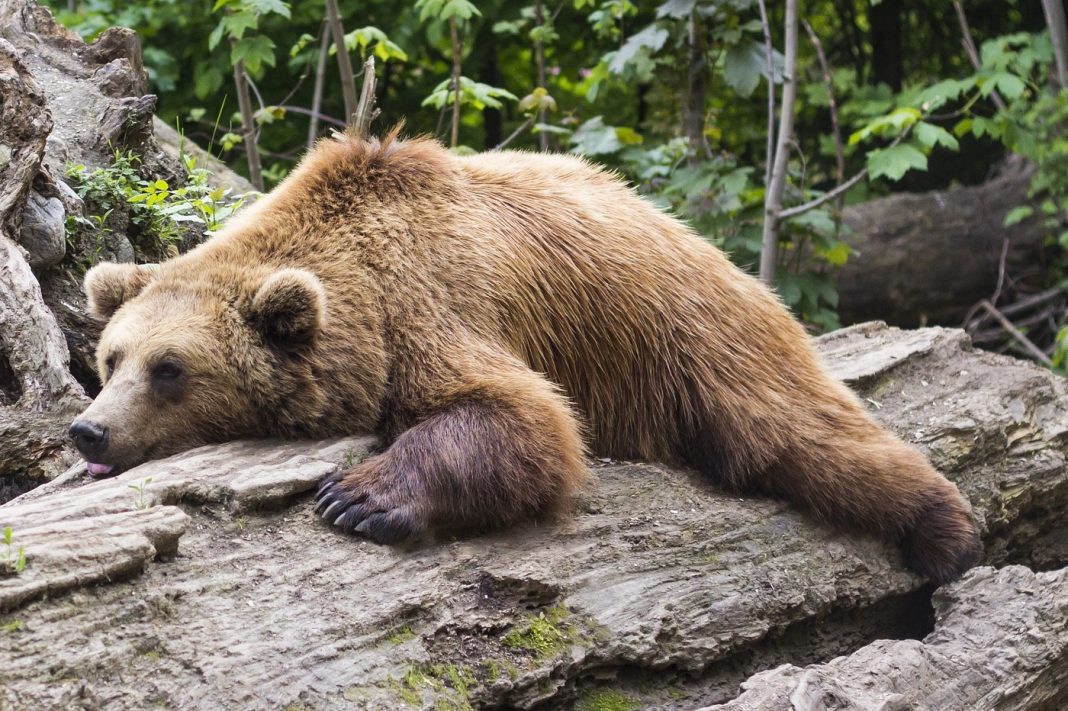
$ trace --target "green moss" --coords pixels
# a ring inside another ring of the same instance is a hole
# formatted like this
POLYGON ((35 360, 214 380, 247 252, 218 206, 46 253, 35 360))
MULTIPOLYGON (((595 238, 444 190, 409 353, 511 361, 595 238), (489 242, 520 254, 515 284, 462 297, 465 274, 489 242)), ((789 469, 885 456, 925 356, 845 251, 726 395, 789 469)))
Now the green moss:
POLYGON ((399 645, 415 637, 415 633, 410 626, 405 626, 392 634, 387 640, 391 645, 399 645))
POLYGON ((562 623, 570 613, 564 605, 557 605, 545 611, 535 618, 524 628, 514 630, 504 637, 503 643, 506 647, 531 651, 540 657, 552 656, 569 643, 576 634, 574 627, 562 623))
POLYGON ((575 711, 636 711, 640 705, 633 699, 622 692, 612 689, 592 689, 581 696, 575 706, 575 711))
POLYGON ((23 628, 23 622, 19 619, 12 619, 0 626, 0 632, 7 634, 15 633, 23 628))
POLYGON ((415 667, 411 667, 405 674, 403 682, 390 678, 387 683, 388 688, 402 701, 411 706, 422 706, 422 698, 420 694, 417 690, 423 679, 422 674, 415 667))
POLYGON ((420 665, 412 665, 405 672, 403 683, 391 680, 391 689, 406 703, 419 706, 423 704, 422 691, 430 691, 433 695, 435 708, 445 711, 470 711, 473 707, 470 701, 470 689, 477 683, 477 679, 470 669, 450 664, 433 664, 428 666, 420 665))
POLYGON ((500 664, 494 660, 483 660, 480 665, 485 671, 486 677, 486 681, 492 684, 500 678, 501 672, 500 664))

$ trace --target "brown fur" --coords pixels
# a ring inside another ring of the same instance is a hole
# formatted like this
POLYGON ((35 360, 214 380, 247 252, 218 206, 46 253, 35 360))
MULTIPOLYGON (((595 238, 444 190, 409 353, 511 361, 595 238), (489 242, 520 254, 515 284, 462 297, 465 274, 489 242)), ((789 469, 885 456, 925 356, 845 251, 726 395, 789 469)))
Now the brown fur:
POLYGON ((825 519, 903 541, 915 568, 937 580, 950 579, 976 560, 980 551, 967 502, 921 455, 875 424, 845 387, 825 374, 803 330, 769 291, 686 227, 636 196, 614 176, 571 156, 505 152, 459 158, 429 140, 398 141, 393 133, 380 143, 344 138, 322 141, 283 184, 207 243, 150 274, 91 271, 86 286, 101 304, 130 298, 115 314, 100 343, 101 367, 111 352, 127 353, 141 365, 116 372, 135 390, 156 351, 178 349, 191 380, 162 433, 157 418, 118 410, 134 396, 141 413, 153 412, 155 395, 110 395, 111 382, 84 417, 100 421, 127 444, 115 454, 119 467, 196 444, 239 436, 317 437, 376 429, 389 448, 322 486, 319 506, 340 525, 382 541, 398 541, 432 526, 503 524, 551 508, 586 479, 583 440, 601 455, 688 464, 732 488, 788 497, 825 519))

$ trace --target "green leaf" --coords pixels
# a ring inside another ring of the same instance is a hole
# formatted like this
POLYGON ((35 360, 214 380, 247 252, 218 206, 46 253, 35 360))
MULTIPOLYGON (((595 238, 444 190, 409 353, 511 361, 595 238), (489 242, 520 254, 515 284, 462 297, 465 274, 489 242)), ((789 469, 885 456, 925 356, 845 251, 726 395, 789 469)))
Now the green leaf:
POLYGON ((994 75, 992 79, 984 84, 981 90, 985 97, 990 93, 987 89, 988 86, 995 85, 1001 95, 1008 100, 1012 100, 1018 97, 1025 91, 1026 87, 1025 83, 1018 77, 1012 74, 1004 72, 999 72, 994 75))
POLYGON ((245 0, 249 6, 262 15, 273 13, 278 14, 288 19, 291 15, 289 3, 279 0, 245 0))
POLYGON ((763 44, 750 40, 729 47, 724 58, 724 77, 727 83, 742 97, 747 97, 751 95, 757 86, 761 77, 767 73, 767 62, 765 48, 763 44))
POLYGON ((235 64, 239 61, 243 61, 246 68, 250 73, 258 73, 263 65, 275 66, 274 50, 275 46, 273 41, 265 35, 258 35, 254 37, 247 37, 234 44, 231 51, 231 63, 235 64))
POLYGON ((228 15, 222 22, 225 27, 228 36, 235 39, 241 39, 244 35, 245 31, 249 29, 255 29, 258 25, 258 18, 254 13, 246 11, 240 11, 228 15))
POLYGON ((623 72, 629 63, 633 61, 641 54, 649 55, 659 51, 663 46, 669 35, 668 31, 655 25, 650 25, 641 31, 631 36, 627 40, 614 55, 608 65, 609 71, 618 74, 623 72))
POLYGON ((959 150, 959 142, 954 136, 944 129, 936 125, 921 121, 915 125, 914 133, 920 143, 927 148, 932 148, 937 145, 941 145, 947 149, 955 151, 959 150))
POLYGON ((289 52, 290 58, 294 58, 311 42, 315 39, 313 36, 307 33, 304 33, 298 38, 297 42, 293 44, 289 52))
POLYGON ((876 149, 868 155, 867 165, 871 180, 884 176, 893 181, 898 181, 909 169, 927 170, 927 157, 913 146, 908 144, 901 144, 883 149, 876 149))
POLYGON ((1034 211, 1032 207, 1024 205, 1012 209, 1006 216, 1003 222, 1003 226, 1008 227, 1015 225, 1031 217, 1034 211))
POLYGON ((598 116, 585 122, 576 129, 570 138, 570 142, 575 152, 585 155, 602 155, 614 153, 620 150, 623 146, 617 135, 615 127, 605 125, 602 118, 598 116))
POLYGON ((624 145, 640 145, 644 140, 642 136, 633 129, 629 127, 615 127, 616 138, 624 145))
POLYGON ((210 97, 221 88, 223 81, 223 77, 221 71, 215 66, 208 66, 200 65, 198 71, 195 72, 194 85, 194 93, 198 98, 203 100, 210 97))
POLYGON ((208 44, 209 51, 215 49, 221 41, 225 28, 224 21, 220 21, 209 35, 208 44))
POLYGON ((682 19, 688 17, 697 5, 696 0, 669 0, 658 7, 656 11, 656 17, 659 19, 666 17, 677 19, 682 19))

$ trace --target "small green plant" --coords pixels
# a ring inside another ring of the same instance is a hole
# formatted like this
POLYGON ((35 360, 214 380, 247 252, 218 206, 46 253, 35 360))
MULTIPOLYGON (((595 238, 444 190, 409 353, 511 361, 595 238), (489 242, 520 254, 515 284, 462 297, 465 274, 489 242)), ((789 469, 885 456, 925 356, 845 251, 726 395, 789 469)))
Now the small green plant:
POLYGON ((13 542, 13 529, 9 526, 4 528, 3 541, 5 548, 3 563, 4 572, 11 574, 17 574, 22 572, 26 566, 26 559, 23 546, 19 546, 16 548, 13 542))
POLYGON ((631 697, 619 691, 611 689, 595 689, 581 695, 575 706, 576 711, 633 711, 641 707, 631 697))
POLYGON ((65 168, 66 176, 76 192, 87 203, 87 217, 71 216, 66 222, 67 239, 71 254, 83 252, 87 258, 86 269, 96 263, 103 249, 106 236, 111 232, 111 217, 117 213, 128 214, 130 225, 128 234, 140 260, 155 261, 176 255, 180 244, 190 225, 200 225, 209 235, 220 228, 224 220, 242 206, 244 197, 231 197, 229 188, 212 188, 208 181, 210 174, 206 169, 199 168, 195 157, 182 154, 181 159, 187 175, 184 185, 176 188, 164 179, 147 180, 139 172, 140 158, 132 152, 116 150, 110 166, 91 169, 82 164, 69 163, 65 168), (78 249, 79 240, 86 235, 92 240, 88 248, 78 249))
POLYGON ((153 481, 153 477, 148 477, 135 484, 128 485, 136 494, 135 503, 136 510, 143 510, 151 507, 152 503, 145 495, 147 486, 153 481))

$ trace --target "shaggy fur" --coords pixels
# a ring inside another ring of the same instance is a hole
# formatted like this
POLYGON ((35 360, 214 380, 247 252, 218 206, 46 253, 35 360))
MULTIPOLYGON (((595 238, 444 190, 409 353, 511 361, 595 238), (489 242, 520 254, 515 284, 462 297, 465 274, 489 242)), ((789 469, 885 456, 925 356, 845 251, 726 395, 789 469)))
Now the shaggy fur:
POLYGON ((105 389, 83 417, 110 430, 109 463, 118 469, 201 443, 243 436, 318 437, 375 430, 386 449, 322 484, 318 507, 330 521, 381 542, 398 542, 433 527, 460 528, 502 524, 550 510, 586 480, 584 441, 599 455, 687 464, 732 489, 787 497, 824 519, 901 541, 914 568, 938 581, 949 580, 976 561, 981 551, 967 502, 922 456, 873 422, 846 388, 825 374, 803 330, 769 291, 686 227, 638 197, 613 175, 570 156, 505 152, 458 158, 430 140, 398 141, 394 133, 381 142, 341 138, 322 141, 284 183, 204 245, 155 269, 102 265, 87 275, 87 290, 101 318, 112 317, 98 350, 105 389), (167 394, 156 383, 161 358, 178 364, 184 383, 167 394))

